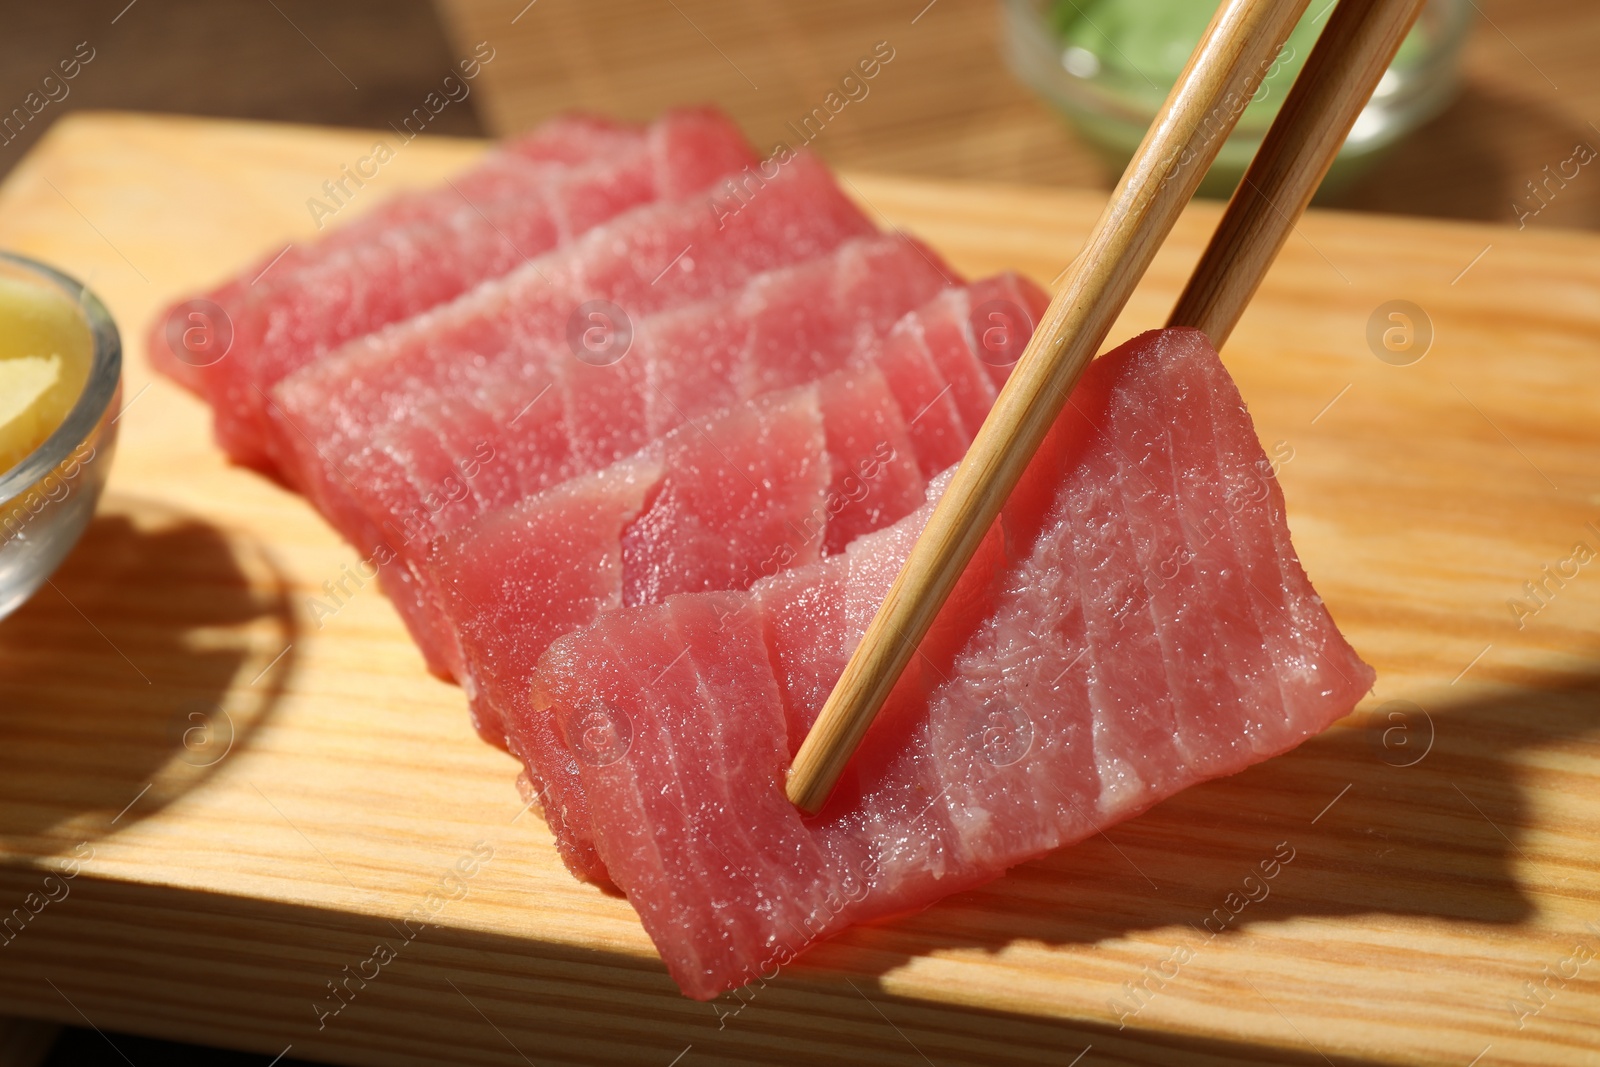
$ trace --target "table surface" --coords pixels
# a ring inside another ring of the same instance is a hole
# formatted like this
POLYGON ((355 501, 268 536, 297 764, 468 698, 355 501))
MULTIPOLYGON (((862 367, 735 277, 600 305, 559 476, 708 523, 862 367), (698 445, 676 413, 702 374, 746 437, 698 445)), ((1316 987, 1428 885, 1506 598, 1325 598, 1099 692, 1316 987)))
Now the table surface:
MULTIPOLYGON (((806 955, 775 983, 714 1009, 677 994, 627 903, 568 877, 542 824, 516 799, 513 762, 473 736, 459 690, 428 677, 388 603, 370 584, 320 620, 310 601, 358 560, 301 500, 221 460, 199 402, 148 371, 143 328, 162 304, 313 228, 304 200, 378 134, 91 113, 60 123, 0 189, 0 245, 43 257, 82 277, 106 299, 129 339, 120 449, 99 518, 52 585, 0 626, 0 902, 23 905, 63 863, 83 856, 66 898, 46 905, 1 949, 0 993, 17 1013, 342 1063, 782 1063, 1062 1063, 1091 1045, 1093 1063, 1596 1063, 1600 967, 1573 954, 1600 943, 1599 581, 1583 569, 1521 628, 1506 603, 1584 540, 1599 545, 1600 236, 1318 213, 1306 217, 1224 354, 1281 466, 1297 548, 1333 612, 1381 678, 1363 711, 1290 755, 1177 796, 1144 816, 906 919, 856 929, 806 955), (1363 337, 1374 308, 1399 296, 1423 305, 1437 337, 1422 361, 1400 368, 1375 359, 1363 337), (1199 926, 1280 846, 1294 851, 1270 892, 1213 939, 1199 926), (330 984, 372 964, 379 943, 397 954, 332 1017, 330 984), (1151 995, 1129 996, 1183 946, 1191 957, 1151 995), (493 851, 458 894, 446 875, 473 849, 493 851), (421 907, 430 925, 413 939, 398 930, 421 907)), ((1049 282, 1102 208, 1097 194, 852 175, 847 186, 886 221, 910 227, 972 274, 1013 266, 1049 282)), ((1113 334, 1122 337, 1161 319, 1216 218, 1214 204, 1188 211, 1113 334)), ((482 151, 475 143, 419 139, 399 152, 358 212, 387 190, 438 180, 482 151)))
MULTIPOLYGON (((834 164, 878 172, 1109 189, 1116 176, 1005 68, 999 52, 999 8, 995 0, 773 0, 756 5, 717 0, 437 0, 459 53, 484 40, 498 50, 480 85, 479 110, 491 132, 503 135, 573 106, 645 119, 667 104, 717 101, 739 119, 758 142, 794 138, 784 128, 816 106, 851 66, 884 40, 896 51, 864 100, 848 105, 813 144, 834 164)), ((1578 140, 1600 147, 1600 89, 1600 5, 1590 0, 1473 0, 1480 13, 1463 59, 1464 89, 1454 106, 1413 136, 1334 204, 1353 209, 1508 222, 1527 182, 1569 157, 1578 140)), ((1530 226, 1600 228, 1600 175, 1572 183, 1530 226)))

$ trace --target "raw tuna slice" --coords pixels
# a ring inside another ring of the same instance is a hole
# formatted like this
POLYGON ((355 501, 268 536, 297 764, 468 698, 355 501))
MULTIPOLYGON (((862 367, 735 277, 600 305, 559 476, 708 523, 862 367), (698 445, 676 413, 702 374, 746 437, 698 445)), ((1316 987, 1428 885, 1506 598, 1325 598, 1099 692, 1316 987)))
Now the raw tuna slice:
MULTIPOLYGON (((925 486, 896 408, 876 368, 835 372, 820 383, 764 395, 712 418, 683 427, 602 471, 573 480, 441 539, 424 571, 439 596, 478 730, 485 739, 504 746, 509 718, 526 705, 527 679, 550 641, 620 606, 655 603, 679 592, 745 588, 764 574, 819 559, 837 518, 894 521, 921 505, 925 486), (852 429, 870 427, 876 440, 852 434, 852 429)), ((523 753, 545 810, 575 829, 557 835, 565 861, 582 878, 603 879, 590 848, 582 792, 569 788, 576 771, 548 735, 523 753)))
MULTIPOLYGON (((390 197, 348 222, 340 222, 314 242, 291 244, 261 257, 227 282, 202 297, 230 309, 274 291, 289 291, 298 273, 361 243, 379 240, 390 230, 422 224, 439 225, 468 205, 487 211, 501 211, 543 184, 561 167, 576 167, 638 151, 645 141, 644 128, 595 117, 574 115, 552 119, 525 135, 502 143, 475 166, 450 181, 454 195, 441 195, 441 191, 406 191, 390 197)), ((207 358, 204 351, 176 353, 167 336, 168 323, 179 304, 155 321, 146 347, 153 366, 203 397, 206 368, 196 365, 207 358)), ((353 178, 342 176, 346 190, 334 192, 342 199, 364 187, 360 173, 353 178)), ((191 320, 180 314, 179 327, 208 327, 204 319, 191 320)), ((375 146, 368 166, 388 160, 375 146)), ((385 152, 393 152, 386 139, 380 141, 385 152)))
POLYGON ((849 776, 819 818, 803 820, 782 793, 787 764, 925 520, 928 510, 853 542, 844 554, 758 582, 749 592, 685 594, 656 605, 615 611, 553 644, 534 678, 536 715, 514 725, 516 744, 548 727, 576 768, 600 864, 634 904, 673 976, 689 995, 707 999, 786 962, 809 943, 854 923, 922 906, 1141 811, 1176 791, 1288 750, 1351 710, 1375 679, 1335 627, 1292 552, 1280 492, 1236 388, 1201 333, 1175 330, 1146 334, 1094 363, 1008 507, 852 763, 849 776))
MULTIPOLYGON (((393 231, 416 226, 448 226, 451 216, 470 208, 502 213, 529 197, 540 198, 539 189, 563 168, 580 167, 637 153, 645 143, 644 128, 583 116, 566 116, 549 121, 524 136, 501 144, 470 170, 450 180, 445 189, 405 191, 382 200, 365 213, 338 224, 314 241, 292 244, 266 254, 224 284, 202 296, 232 310, 279 292, 293 292, 299 274, 338 258, 352 248, 382 240, 393 231)), ((153 365, 204 397, 205 367, 194 365, 206 352, 177 352, 166 334, 171 310, 152 326, 149 348, 153 365)), ((342 199, 362 187, 360 175, 345 179, 345 190, 331 189, 332 197, 342 199)), ((370 160, 384 161, 375 147, 370 160)))
MULTIPOLYGON (((788 536, 764 557, 784 566, 811 560, 780 550, 798 541, 819 546, 822 554, 836 554, 859 535, 886 526, 915 510, 924 499, 926 484, 904 417, 880 370, 869 362, 864 369, 837 372, 819 381, 815 391, 825 433, 825 492, 803 519, 793 524, 788 536)), ((742 584, 706 585, 702 588, 742 588, 742 584)), ((751 574, 776 568, 765 565, 749 568, 751 574)), ((648 602, 642 596, 632 602, 648 602)), ((907 318, 923 317, 916 312, 907 318)))
POLYGON ((335 356, 289 377, 276 388, 275 436, 285 453, 296 457, 286 464, 316 498, 317 485, 337 478, 318 450, 338 464, 364 449, 377 429, 413 418, 420 402, 430 399, 471 403, 485 397, 504 399, 513 382, 533 389, 516 397, 525 406, 551 381, 546 370, 554 350, 565 364, 626 367, 633 330, 644 316, 743 287, 754 274, 816 258, 849 238, 874 233, 871 222, 844 196, 820 162, 802 153, 781 166, 769 161, 738 176, 748 200, 741 201, 729 190, 734 180, 707 194, 633 210, 570 247, 528 263, 504 278, 405 325, 350 345, 335 356))
MULTIPOLYGON (((447 222, 469 205, 499 222, 504 214, 517 208, 516 201, 538 194, 556 167, 577 168, 601 162, 620 160, 647 147, 650 135, 644 127, 586 115, 556 117, 522 136, 503 142, 474 167, 446 184, 456 197, 438 195, 445 190, 410 191, 393 196, 366 214, 335 228, 312 246, 296 246, 296 250, 316 249, 319 254, 376 239, 394 227, 447 222)), ((679 122, 686 115, 668 115, 664 121, 679 122)), ((281 261, 272 271, 276 278, 281 261)))
MULTIPOLYGON (((637 454, 596 473, 577 478, 441 541, 431 569, 465 667, 461 675, 480 734, 497 745, 505 745, 504 707, 524 702, 529 672, 551 640, 624 603, 654 602, 682 590, 744 588, 753 578, 748 565, 801 538, 792 533, 822 508, 829 481, 824 428, 815 385, 762 397, 720 417, 685 426, 637 454)), ((587 852, 565 857, 574 869, 590 869, 587 852)), ((799 550, 818 556, 814 538, 799 550)), ((580 825, 587 825, 587 813, 573 813, 580 825)))
POLYGON ((523 194, 483 207, 463 200, 454 188, 433 194, 455 199, 456 209, 439 219, 386 230, 295 272, 287 285, 224 307, 232 323, 234 350, 206 370, 201 386, 213 409, 218 441, 235 461, 272 471, 275 459, 265 438, 267 391, 282 377, 344 343, 452 299, 486 279, 496 277, 638 204, 684 197, 753 162, 753 155, 734 125, 717 114, 684 111, 661 118, 638 147, 582 167, 543 167, 544 178, 529 184, 523 194))
POLYGON ((472 493, 421 519, 436 533, 574 475, 596 469, 695 417, 766 392, 812 381, 844 365, 852 353, 889 331, 901 317, 949 285, 954 276, 914 240, 896 234, 847 239, 826 255, 756 275, 735 291, 638 320, 626 356, 597 367, 575 357, 565 338, 530 348, 516 367, 475 368, 470 391, 450 387, 413 398, 405 421, 374 425, 370 442, 375 448, 340 458, 340 467, 358 483, 361 506, 379 523, 416 506, 414 497, 384 496, 382 475, 371 476, 364 464, 375 452, 399 460, 410 476, 448 473, 450 460, 475 446, 481 429, 498 428, 489 438, 495 452, 493 475, 475 482, 472 493), (464 433, 461 421, 469 404, 474 424, 464 433))
POLYGON ((901 323, 872 358, 886 377, 904 415, 924 474, 930 477, 959 461, 1049 301, 1040 288, 1009 271, 977 282, 965 290, 951 289, 941 296, 941 304, 901 323))
POLYGON ((857 513, 891 522, 921 506, 925 486, 891 398, 875 368, 837 372, 822 382, 764 395, 711 417, 692 420, 626 459, 536 495, 439 538, 422 567, 459 647, 451 659, 467 668, 479 730, 495 744, 504 744, 500 707, 522 697, 528 674, 550 641, 613 607, 657 602, 678 592, 745 588, 764 574, 821 558, 835 519, 857 513), (853 418, 872 421, 878 436, 870 442, 839 422, 853 418), (508 637, 516 643, 516 656, 500 647, 508 637))
MULTIPOLYGON (((766 201, 759 198, 722 232, 731 242, 709 238, 692 273, 670 272, 639 303, 647 310, 674 290, 693 292, 691 278, 704 272, 734 277, 741 258, 757 269, 776 254, 801 254, 826 240, 834 251, 789 268, 756 274, 738 291, 634 321, 625 357, 595 366, 577 359, 565 337, 537 339, 532 324, 554 304, 569 310, 579 300, 562 296, 560 287, 533 280, 515 323, 519 361, 464 371, 456 359, 402 406, 405 413, 346 436, 331 405, 313 401, 309 378, 328 379, 331 363, 282 383, 283 419, 301 448, 300 481, 315 504, 353 544, 379 561, 387 590, 436 673, 457 674, 453 643, 413 556, 425 550, 433 536, 540 490, 614 461, 684 421, 763 390, 807 380, 844 363, 852 351, 938 291, 949 280, 933 255, 904 236, 878 235, 838 242, 866 221, 839 197, 832 223, 822 211, 809 220, 810 243, 793 233, 784 249, 754 242, 782 237, 739 229, 744 219, 758 223, 766 201)), ((593 243, 601 257, 614 255, 619 244, 603 239, 609 227, 541 268, 551 278, 589 273, 567 262, 593 243)), ((712 217, 704 208, 685 205, 690 226, 712 217)), ((782 188, 776 181, 761 193, 778 210, 782 188)), ((823 190, 814 185, 793 191, 815 199, 823 190)))

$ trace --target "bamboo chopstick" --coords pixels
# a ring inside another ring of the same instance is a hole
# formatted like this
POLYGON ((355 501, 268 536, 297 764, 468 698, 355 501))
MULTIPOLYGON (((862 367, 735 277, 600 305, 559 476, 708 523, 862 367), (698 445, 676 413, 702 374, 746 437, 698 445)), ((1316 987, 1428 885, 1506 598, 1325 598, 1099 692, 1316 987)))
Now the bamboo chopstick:
POLYGON ((787 783, 788 799, 807 812, 820 810, 845 765, 1091 359, 1307 5, 1308 0, 1224 0, 1099 218, 1072 272, 1054 299, 794 760, 787 783))
POLYGON ((1191 326, 1202 330, 1220 350, 1303 211, 1427 0, 1340 0, 1227 208, 1225 214, 1168 319, 1168 327, 1191 326))

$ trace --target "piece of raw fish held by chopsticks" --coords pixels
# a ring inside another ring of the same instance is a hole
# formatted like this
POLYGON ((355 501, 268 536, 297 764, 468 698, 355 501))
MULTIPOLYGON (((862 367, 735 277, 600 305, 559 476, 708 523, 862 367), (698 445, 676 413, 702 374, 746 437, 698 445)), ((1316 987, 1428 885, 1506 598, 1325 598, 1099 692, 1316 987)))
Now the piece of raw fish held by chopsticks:
POLYGON ((1302 571, 1289 540, 1282 498, 1237 389, 1198 331, 1163 331, 1142 336, 1094 363, 919 650, 918 669, 905 674, 827 809, 808 820, 783 795, 783 773, 926 519, 932 505, 826 559, 758 581, 748 592, 684 594, 655 605, 617 610, 556 641, 538 664, 532 710, 512 724, 513 743, 537 781, 562 757, 572 766, 560 821, 564 854, 594 853, 595 869, 629 895, 677 982, 694 997, 714 997, 849 924, 921 906, 1135 814, 1179 790, 1287 750, 1349 712, 1374 676, 1344 640, 1302 571), (855 901, 839 912, 824 905, 844 894, 855 901))
MULTIPOLYGON (((1207 169, 1306 5, 1304 0, 1224 0, 1139 148, 1002 392, 794 760, 786 789, 793 802, 810 812, 819 809, 994 520, 1207 169)), ((1421 9, 1424 0, 1343 0, 1335 10, 1239 187, 1167 325, 1204 327, 1222 343, 1313 194, 1421 9)))

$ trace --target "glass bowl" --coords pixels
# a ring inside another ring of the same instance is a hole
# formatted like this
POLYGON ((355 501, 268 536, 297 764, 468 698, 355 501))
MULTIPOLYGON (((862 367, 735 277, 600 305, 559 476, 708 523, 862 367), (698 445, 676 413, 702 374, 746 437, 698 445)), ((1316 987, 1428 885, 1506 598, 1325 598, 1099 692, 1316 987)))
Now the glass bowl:
POLYGON ((62 292, 75 303, 92 339, 91 363, 83 389, 62 423, 43 443, 13 468, 0 473, 0 619, 10 614, 42 586, 77 542, 93 515, 110 466, 115 443, 122 356, 120 337, 113 319, 97 297, 71 277, 30 259, 0 250, 0 276, 62 292))
MULTIPOLYGON (((1210 19, 1213 5, 1195 0, 1002 0, 1003 46, 1012 72, 1054 107, 1097 150, 1114 173, 1120 173, 1139 144, 1210 19)), ((1471 23, 1472 0, 1430 0, 1357 121, 1321 189, 1333 193, 1354 178, 1400 138, 1443 110, 1456 93, 1460 50, 1471 23)), ((1203 196, 1227 197, 1237 185, 1316 40, 1334 4, 1313 0, 1199 188, 1203 196)))

